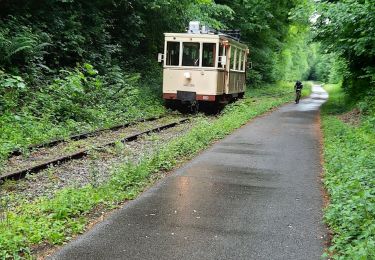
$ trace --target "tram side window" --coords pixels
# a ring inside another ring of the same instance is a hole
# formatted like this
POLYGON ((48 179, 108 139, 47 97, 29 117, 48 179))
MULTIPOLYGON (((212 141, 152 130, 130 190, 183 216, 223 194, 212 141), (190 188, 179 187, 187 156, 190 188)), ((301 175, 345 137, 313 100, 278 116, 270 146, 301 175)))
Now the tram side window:
MULTIPOLYGON (((225 56, 225 52, 224 52, 225 50, 223 44, 220 44, 219 47, 219 56, 225 56)), ((224 67, 223 66, 221 62, 221 59, 218 59, 218 67, 220 68, 224 67)))
POLYGON ((238 54, 237 59, 237 70, 241 71, 242 69, 242 63, 241 65, 242 61, 243 53, 240 49, 238 49, 237 54, 238 54))
POLYGON ((199 66, 200 45, 200 43, 184 42, 183 45, 183 52, 182 65, 185 66, 199 66))
POLYGON ((205 67, 213 67, 215 66, 216 48, 216 44, 214 43, 203 43, 203 49, 202 66, 205 67))
POLYGON ((167 42, 167 54, 166 65, 173 66, 179 66, 179 59, 180 47, 180 43, 178 42, 167 42))
POLYGON ((235 47, 231 46, 230 49, 230 65, 231 69, 233 69, 234 71, 235 67, 235 52, 236 54, 235 49, 235 47))
POLYGON ((242 71, 245 71, 246 69, 246 52, 245 51, 241 53, 243 53, 242 67, 242 71))

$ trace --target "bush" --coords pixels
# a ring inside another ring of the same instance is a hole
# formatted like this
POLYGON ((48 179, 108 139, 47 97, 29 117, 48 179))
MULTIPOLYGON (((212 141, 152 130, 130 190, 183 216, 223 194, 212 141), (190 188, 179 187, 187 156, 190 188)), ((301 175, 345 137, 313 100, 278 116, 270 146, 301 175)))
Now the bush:
POLYGON ((26 85, 22 77, 18 76, 14 76, 6 73, 0 70, 0 113, 4 113, 10 111, 14 111, 19 107, 22 96, 27 90, 26 85))

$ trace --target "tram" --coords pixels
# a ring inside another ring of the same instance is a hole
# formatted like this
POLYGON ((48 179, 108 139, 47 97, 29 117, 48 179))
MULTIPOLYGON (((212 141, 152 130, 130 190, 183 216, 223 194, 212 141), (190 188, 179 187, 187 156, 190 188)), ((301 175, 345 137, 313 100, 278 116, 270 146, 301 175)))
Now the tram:
POLYGON ((238 31, 230 32, 215 31, 203 26, 198 22, 194 21, 189 23, 189 27, 186 33, 165 33, 165 40, 164 53, 159 53, 158 57, 158 61, 163 63, 163 98, 168 106, 172 106, 176 103, 188 104, 192 107, 197 109, 199 104, 203 102, 209 102, 217 104, 224 104, 235 98, 242 98, 245 92, 246 84, 247 57, 249 53, 248 47, 239 41, 238 31))

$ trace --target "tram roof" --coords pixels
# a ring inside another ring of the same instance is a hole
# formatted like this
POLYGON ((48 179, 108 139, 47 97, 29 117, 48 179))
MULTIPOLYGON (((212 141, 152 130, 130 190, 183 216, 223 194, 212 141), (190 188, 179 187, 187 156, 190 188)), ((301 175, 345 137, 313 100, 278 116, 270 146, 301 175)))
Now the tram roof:
POLYGON ((194 33, 164 33, 165 37, 171 37, 190 38, 210 39, 221 39, 223 38, 227 40, 232 44, 240 46, 242 48, 246 49, 248 48, 247 45, 246 45, 235 39, 234 39, 228 35, 219 33, 220 34, 213 34, 205 33, 207 34, 201 33, 202 34, 194 33))

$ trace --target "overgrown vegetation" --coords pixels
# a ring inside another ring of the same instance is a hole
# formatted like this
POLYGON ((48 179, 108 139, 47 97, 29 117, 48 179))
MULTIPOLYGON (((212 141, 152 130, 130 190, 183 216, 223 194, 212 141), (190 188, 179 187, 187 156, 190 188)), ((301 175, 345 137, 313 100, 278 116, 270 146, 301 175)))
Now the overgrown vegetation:
POLYGON ((4 159, 11 150, 42 142, 76 132, 112 125, 119 121, 125 121, 155 113, 163 113, 161 97, 161 68, 156 62, 156 54, 163 50, 163 32, 184 32, 189 21, 198 20, 216 29, 223 28, 242 29, 242 40, 250 46, 250 58, 254 65, 248 76, 248 81, 251 85, 280 80, 294 80, 303 78, 311 67, 305 48, 309 48, 308 42, 309 36, 307 28, 308 14, 298 11, 299 6, 307 1, 300 0, 271 2, 267 1, 184 0, 180 1, 154 0, 150 1, 142 0, 87 1, 71 0, 24 0, 18 1, 0 0, 0 160, 4 159))
POLYGON ((66 137, 76 132, 86 131, 109 126, 138 118, 165 113, 162 102, 159 97, 160 90, 149 86, 145 87, 141 81, 138 74, 126 74, 118 67, 111 68, 106 75, 102 76, 89 64, 86 63, 71 70, 61 70, 59 76, 55 78, 47 85, 35 90, 25 84, 21 77, 13 76, 0 71, 0 92, 3 96, 0 102, 0 107, 4 108, 0 116, 0 138, 1 142, 0 151, 0 160, 5 158, 8 153, 17 148, 23 148, 29 145, 60 137, 66 137))
POLYGON ((323 106, 323 117, 325 173, 324 181, 330 196, 330 202, 325 212, 325 219, 334 234, 333 243, 329 250, 334 259, 375 259, 375 156, 375 134, 374 127, 375 117, 374 100, 367 99, 364 103, 350 103, 350 98, 344 93, 339 84, 326 86, 330 95, 329 102, 323 106), (354 125, 345 121, 343 115, 348 115, 352 117, 360 117, 359 124, 354 125), (362 114, 350 114, 353 109, 358 109, 362 114))
MULTIPOLYGON (((250 90, 244 100, 237 102, 226 107, 221 117, 213 121, 202 117, 196 121, 193 130, 183 136, 169 142, 156 153, 143 158, 138 165, 129 163, 115 170, 110 181, 102 185, 92 184, 79 189, 73 187, 59 191, 53 198, 42 198, 31 204, 25 203, 15 209, 4 211, 5 220, 0 222, 0 258, 10 258, 32 254, 30 246, 45 242, 52 244, 60 244, 68 240, 74 235, 83 231, 86 224, 88 215, 95 207, 114 208, 119 202, 133 198, 153 180, 153 173, 160 171, 168 171, 183 161, 190 158, 214 141, 223 137, 256 116, 265 112, 271 108, 294 99, 292 84, 280 83, 278 87, 272 86, 250 90)), ((2 206, 6 205, 6 198, 2 198, 2 206)))
POLYGON ((250 58, 253 63, 254 69, 249 71, 249 82, 253 85, 259 84, 263 82, 272 82, 280 80, 294 80, 307 78, 313 62, 309 56, 311 52, 309 44, 310 37, 308 23, 310 9, 301 9, 302 6, 310 6, 307 1, 302 0, 298 1, 260 1, 256 0, 240 1, 220 0, 218 3, 227 5, 234 10, 233 19, 226 22, 229 28, 239 28, 241 31, 241 39, 250 46, 250 58))
POLYGON ((314 27, 314 37, 317 42, 316 47, 316 63, 310 77, 325 82, 335 84, 327 86, 330 96, 328 103, 324 105, 323 112, 324 147, 325 165, 325 183, 330 196, 330 203, 325 213, 325 218, 334 235, 333 243, 328 252, 336 259, 375 259, 375 197, 374 168, 375 112, 375 97, 374 28, 375 6, 374 1, 365 1, 343 0, 341 1, 321 1, 317 5, 314 27))
POLYGON ((314 25, 315 40, 320 42, 323 51, 319 60, 318 79, 324 82, 338 83, 343 79, 343 87, 352 99, 359 99, 365 95, 373 95, 375 84, 375 50, 374 46, 375 42, 375 33, 374 29, 375 19, 375 1, 339 0, 341 1, 322 1, 317 5, 316 14, 317 21, 314 25))

